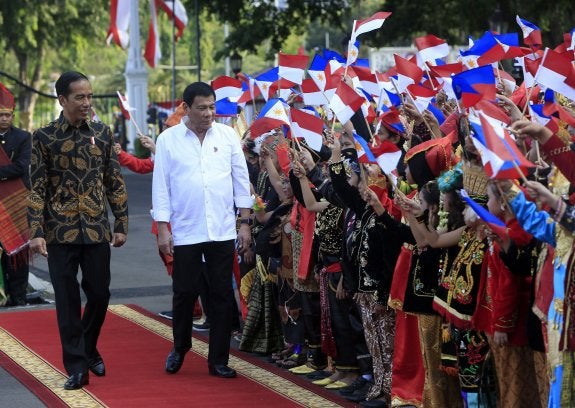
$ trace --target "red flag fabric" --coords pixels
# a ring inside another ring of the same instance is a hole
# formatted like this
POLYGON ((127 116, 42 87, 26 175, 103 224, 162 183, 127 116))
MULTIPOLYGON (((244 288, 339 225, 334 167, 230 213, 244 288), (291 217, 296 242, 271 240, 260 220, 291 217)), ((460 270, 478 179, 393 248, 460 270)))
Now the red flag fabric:
POLYGON ((211 85, 214 90, 216 94, 216 102, 225 98, 237 98, 242 95, 242 82, 239 80, 228 76, 222 75, 212 80, 211 85))
POLYGON ((154 68, 161 58, 161 52, 160 47, 159 34, 157 22, 157 17, 156 0, 150 0, 150 21, 149 28, 148 37, 145 48, 144 57, 148 63, 151 68, 154 68))
POLYGON ((575 100, 575 69, 570 59, 559 53, 547 48, 541 61, 536 77, 537 82, 559 93, 572 100, 575 100))
POLYGON ((290 113, 291 124, 290 128, 293 136, 300 138, 304 138, 308 146, 317 151, 320 151, 323 143, 323 135, 324 121, 320 118, 312 114, 302 110, 291 108, 290 113))
POLYGON ((129 103, 126 96, 122 95, 119 91, 117 91, 118 99, 119 97, 120 107, 123 115, 126 120, 130 120, 131 118, 130 112, 134 110, 129 104, 129 103))
POLYGON ((279 54, 279 68, 278 73, 279 77, 287 79, 294 83, 301 84, 307 66, 309 62, 309 57, 306 55, 293 55, 283 54, 281 51, 279 54))
POLYGON ((183 35, 183 31, 186 26, 188 22, 188 18, 186 10, 184 6, 180 0, 156 0, 156 5, 166 12, 170 20, 173 20, 175 17, 175 23, 177 30, 176 36, 175 40, 178 40, 183 35))
POLYGON ((338 86, 330 102, 330 108, 336 116, 340 123, 344 124, 349 121, 354 114, 362 105, 366 98, 361 97, 357 92, 344 82, 342 81, 338 86))
POLYGON ((106 41, 109 46, 112 40, 119 46, 124 49, 127 48, 129 41, 129 33, 128 33, 130 17, 130 0, 110 0, 110 24, 107 35, 107 39, 106 41))
POLYGON ((363 20, 355 20, 353 28, 350 41, 354 43, 359 35, 364 33, 378 29, 382 26, 384 22, 392 13, 390 12, 378 12, 368 18, 363 20))

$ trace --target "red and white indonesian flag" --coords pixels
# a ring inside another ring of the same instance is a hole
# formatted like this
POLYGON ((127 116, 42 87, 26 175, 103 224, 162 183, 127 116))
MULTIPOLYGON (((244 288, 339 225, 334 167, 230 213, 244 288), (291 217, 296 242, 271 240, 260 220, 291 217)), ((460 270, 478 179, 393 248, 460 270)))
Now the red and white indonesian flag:
POLYGON ((216 96, 216 101, 218 101, 229 97, 231 101, 235 101, 243 94, 242 88, 242 84, 240 80, 223 75, 212 80, 211 85, 215 92, 216 96))
POLYGON ((107 37, 107 44, 109 45, 112 40, 123 49, 127 48, 129 41, 129 33, 128 33, 130 17, 130 0, 110 0, 110 24, 107 37))
POLYGON ((305 139, 307 145, 316 151, 320 152, 323 141, 323 133, 324 121, 313 114, 303 110, 293 108, 290 109, 291 123, 290 129, 291 129, 292 136, 305 139))
POLYGON ((399 92, 405 92, 408 85, 414 84, 418 84, 421 80, 423 76, 423 72, 421 68, 419 68, 417 64, 396 54, 394 54, 397 72, 397 81, 396 85, 399 92))
POLYGON ((545 51, 535 78, 539 84, 551 89, 574 101, 575 101, 575 69, 570 59, 563 55, 548 48, 545 51))
POLYGON ((418 50, 418 55, 423 62, 429 62, 433 65, 436 65, 435 62, 436 59, 441 59, 447 57, 449 53, 449 47, 447 43, 442 39, 430 34, 427 35, 422 37, 418 37, 414 39, 415 45, 418 50))
POLYGON ((144 57, 148 63, 151 68, 154 68, 161 58, 160 44, 158 26, 157 21, 157 17, 156 0, 149 0, 150 8, 150 20, 148 37, 145 48, 144 57))
POLYGON ((360 109, 365 99, 359 95, 356 91, 344 82, 342 80, 339 84, 330 102, 329 106, 339 121, 343 124, 347 123, 358 109, 360 109))
POLYGON ((306 55, 293 55, 283 54, 281 51, 279 54, 279 68, 278 73, 279 77, 284 78, 292 82, 297 84, 301 84, 303 79, 304 74, 310 58, 306 55))
POLYGON ((364 20, 355 20, 352 32, 350 41, 354 43, 359 35, 371 31, 378 29, 382 26, 384 22, 392 13, 390 12, 378 12, 369 18, 364 20))
POLYGON ((301 87, 303 100, 305 105, 316 106, 327 105, 329 102, 326 96, 319 88, 313 79, 309 78, 302 81, 301 87))
POLYGON ((354 66, 353 69, 359 80, 360 84, 359 86, 365 91, 371 95, 375 95, 377 96, 381 93, 381 89, 378 83, 378 80, 375 74, 371 72, 370 68, 359 66, 354 66))
POLYGON ((126 96, 121 94, 118 90, 117 93, 120 102, 120 106, 122 113, 126 120, 130 120, 131 117, 130 112, 135 111, 135 108, 131 107, 126 96))
POLYGON ((183 34, 183 31, 186 26, 188 22, 188 18, 186 10, 184 6, 180 0, 156 0, 156 5, 166 12, 170 20, 175 19, 175 25, 178 30, 176 34, 176 40, 180 38, 183 34))
POLYGON ((375 157, 378 164, 385 174, 389 174, 396 169, 400 159, 402 155, 402 151, 393 143, 388 140, 384 140, 378 145, 374 147, 372 145, 371 150, 375 157))

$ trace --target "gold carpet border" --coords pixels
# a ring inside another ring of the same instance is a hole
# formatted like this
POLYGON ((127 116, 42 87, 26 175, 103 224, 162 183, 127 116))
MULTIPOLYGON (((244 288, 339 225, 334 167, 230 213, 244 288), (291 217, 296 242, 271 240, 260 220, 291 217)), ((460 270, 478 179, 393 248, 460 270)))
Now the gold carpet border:
MULTIPOLYGON (((290 381, 237 357, 230 355, 230 366, 237 370, 238 373, 253 380, 275 392, 305 407, 314 408, 323 408, 342 407, 336 403, 328 400, 304 388, 297 385, 290 381)), ((172 328, 165 324, 153 318, 146 316, 127 306, 123 305, 110 305, 109 310, 113 313, 135 323, 144 328, 168 340, 173 341, 172 328)), ((194 338, 192 345, 192 350, 196 353, 206 358, 208 354, 208 344, 204 341, 194 338)))
POLYGON ((104 407, 106 406, 84 389, 70 391, 64 390, 63 385, 67 378, 66 376, 41 357, 28 348, 4 329, 0 327, 0 348, 7 356, 31 375, 70 407, 104 407))

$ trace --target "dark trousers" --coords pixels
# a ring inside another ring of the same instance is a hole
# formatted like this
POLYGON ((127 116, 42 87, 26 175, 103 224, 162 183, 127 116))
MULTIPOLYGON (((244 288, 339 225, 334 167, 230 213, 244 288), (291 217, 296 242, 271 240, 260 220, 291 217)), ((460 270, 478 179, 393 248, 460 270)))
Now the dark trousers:
POLYGON ((174 346, 177 351, 184 352, 191 348, 191 339, 193 323, 193 309, 202 285, 202 254, 204 255, 208 290, 208 307, 210 318, 210 326, 208 364, 228 364, 231 334, 232 314, 232 304, 235 300, 232 287, 232 274, 234 250, 234 240, 228 240, 178 246, 174 247, 173 289, 173 328, 174 346))
POLYGON ((336 288, 341 274, 333 272, 330 276, 330 286, 328 289, 329 307, 330 307, 332 334, 335 340, 337 352, 337 357, 334 359, 336 368, 343 370, 352 370, 358 368, 357 356, 355 346, 356 337, 351 324, 350 315, 355 307, 355 303, 351 297, 344 299, 336 299, 336 293, 332 288, 336 288))
POLYGON ((52 244, 47 246, 49 271, 55 295, 57 317, 63 354, 63 363, 69 375, 87 370, 88 359, 98 357, 97 342, 105 317, 110 297, 110 243, 105 243, 84 245, 52 244), (77 277, 79 266, 82 271, 81 286, 87 299, 83 315, 81 311, 81 299, 79 285, 77 277))
POLYGON ((302 309, 302 313, 305 330, 305 337, 309 345, 321 345, 321 318, 320 297, 319 292, 300 292, 300 298, 302 309))
POLYGON ((28 249, 25 249, 14 256, 10 257, 3 251, 1 257, 2 268, 5 278, 5 284, 6 294, 10 296, 11 301, 16 302, 20 300, 26 301, 26 297, 28 285, 29 270, 28 257, 28 249))

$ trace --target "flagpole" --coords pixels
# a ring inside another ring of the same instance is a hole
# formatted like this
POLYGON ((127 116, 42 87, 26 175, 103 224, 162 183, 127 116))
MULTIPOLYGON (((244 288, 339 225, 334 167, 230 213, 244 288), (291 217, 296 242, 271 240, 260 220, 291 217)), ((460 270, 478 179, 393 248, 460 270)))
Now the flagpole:
MULTIPOLYGON (((432 138, 437 138, 437 137, 434 133, 430 125, 423 115, 423 113, 422 114, 421 113, 422 119, 430 133, 432 138)), ((409 91, 409 90, 406 89, 407 92, 406 92, 410 99, 411 103, 413 103, 414 106, 417 110, 417 106, 413 97, 409 91)))
POLYGON ((127 126, 129 146, 129 151, 134 152, 135 143, 137 135, 137 132, 141 133, 140 129, 146 122, 145 114, 147 110, 148 100, 148 74, 143 62, 140 38, 139 0, 130 0, 130 19, 129 44, 128 57, 124 74, 126 81, 126 87, 128 99, 132 101, 134 109, 130 116, 133 120, 130 121, 134 126, 127 126), (137 123, 142 126, 136 126, 137 123))
POLYGON ((540 64, 533 81, 533 86, 529 88, 529 89, 526 96, 526 102, 524 107, 522 111, 522 117, 524 117, 531 97, 532 92, 536 85, 537 79, 540 69, 541 65, 544 63, 547 56, 547 50, 549 49, 546 49, 543 56, 540 64))

